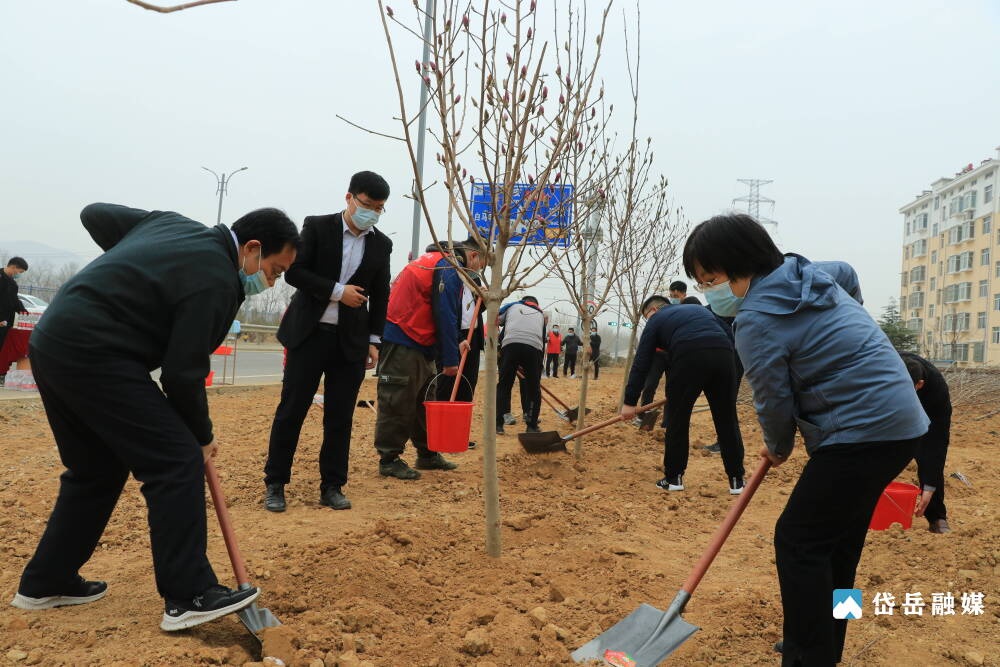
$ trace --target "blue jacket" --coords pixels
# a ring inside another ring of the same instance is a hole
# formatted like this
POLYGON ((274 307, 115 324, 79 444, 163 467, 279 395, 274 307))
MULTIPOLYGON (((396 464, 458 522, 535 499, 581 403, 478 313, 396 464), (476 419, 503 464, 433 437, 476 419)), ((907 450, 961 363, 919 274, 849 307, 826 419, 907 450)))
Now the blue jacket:
POLYGON ((872 317, 862 307, 857 275, 848 264, 840 262, 812 263, 798 255, 788 255, 781 266, 768 275, 755 277, 735 318, 735 344, 751 387, 765 442, 770 451, 786 455, 793 449, 796 426, 802 434, 809 454, 826 445, 912 439, 926 434, 928 423, 902 359, 872 317))
POLYGON ((642 390, 656 350, 663 350, 667 356, 667 371, 674 360, 691 350, 718 349, 733 353, 732 330, 708 309, 701 305, 675 304, 664 306, 649 318, 639 341, 634 362, 630 372, 624 397, 626 405, 636 405, 642 390))

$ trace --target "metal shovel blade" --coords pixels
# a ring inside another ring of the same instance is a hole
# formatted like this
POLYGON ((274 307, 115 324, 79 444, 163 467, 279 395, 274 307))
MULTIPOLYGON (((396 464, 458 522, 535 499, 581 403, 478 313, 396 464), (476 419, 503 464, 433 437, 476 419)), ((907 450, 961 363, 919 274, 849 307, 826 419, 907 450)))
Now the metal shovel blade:
MULTIPOLYGON (((564 414, 566 419, 570 422, 576 422, 578 418, 579 414, 579 406, 568 409, 564 414)), ((589 415, 592 411, 592 408, 587 408, 585 413, 589 415)))
MULTIPOLYGON (((267 628, 278 627, 282 625, 269 609, 258 607, 255 602, 236 613, 238 617, 248 630, 256 636, 258 640, 264 641, 260 633, 267 628)), ((239 586, 240 590, 250 587, 249 583, 239 586)))
POLYGON ((666 612, 644 603, 628 616, 572 653, 571 657, 577 662, 598 660, 610 665, 619 664, 634 667, 656 667, 700 628, 685 621, 679 614, 689 596, 682 590, 666 612), (611 655, 617 658, 614 662, 608 659, 611 655))
POLYGON ((529 453, 537 454, 563 451, 567 451, 564 440, 557 431, 550 431, 538 433, 518 433, 518 439, 523 448, 529 453))

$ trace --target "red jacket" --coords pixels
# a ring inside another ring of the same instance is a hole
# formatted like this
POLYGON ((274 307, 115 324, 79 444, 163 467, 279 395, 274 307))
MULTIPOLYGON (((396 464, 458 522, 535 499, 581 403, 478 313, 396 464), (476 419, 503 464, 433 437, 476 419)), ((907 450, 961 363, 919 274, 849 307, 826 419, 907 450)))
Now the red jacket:
POLYGON ((560 333, 548 332, 547 353, 552 354, 559 354, 561 350, 561 345, 562 337, 560 333))
POLYGON ((388 303, 387 320, 399 326, 407 336, 420 345, 429 347, 436 343, 436 328, 433 315, 431 291, 436 265, 444 256, 441 252, 428 252, 407 264, 397 277, 392 286, 388 303))

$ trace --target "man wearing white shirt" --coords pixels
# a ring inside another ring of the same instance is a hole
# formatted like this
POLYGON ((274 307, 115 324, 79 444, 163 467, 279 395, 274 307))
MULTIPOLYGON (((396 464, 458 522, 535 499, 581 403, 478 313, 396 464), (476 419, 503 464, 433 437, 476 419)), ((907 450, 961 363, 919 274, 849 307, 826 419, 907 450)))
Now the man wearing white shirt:
POLYGON ((324 377, 324 433, 319 459, 321 477, 320 504, 335 509, 349 509, 351 504, 342 491, 347 479, 352 420, 359 389, 366 370, 376 366, 385 321, 389 291, 391 240, 374 227, 389 195, 389 184, 375 172, 363 171, 352 176, 343 213, 305 218, 300 255, 286 274, 286 281, 297 289, 279 327, 278 339, 288 350, 281 397, 272 425, 265 474, 265 508, 278 513, 286 509, 284 488, 290 481, 292 464, 302 425, 320 381, 324 377))

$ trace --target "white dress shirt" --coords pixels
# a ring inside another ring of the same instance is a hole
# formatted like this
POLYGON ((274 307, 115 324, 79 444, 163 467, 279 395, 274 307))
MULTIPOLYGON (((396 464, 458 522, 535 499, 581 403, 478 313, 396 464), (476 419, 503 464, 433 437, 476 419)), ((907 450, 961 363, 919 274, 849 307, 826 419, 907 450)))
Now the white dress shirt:
MULTIPOLYGON (((319 322, 335 325, 339 324, 339 303, 343 295, 347 282, 359 267, 363 259, 365 244, 365 237, 372 229, 365 230, 356 236, 344 221, 343 224, 343 235, 342 264, 339 278, 332 291, 329 304, 319 322)), ((380 343, 380 336, 370 335, 370 343, 380 343)), ((367 309, 367 302, 358 307, 367 309)))
POLYGON ((462 305, 461 330, 470 330, 473 320, 473 314, 476 298, 468 285, 463 284, 462 301, 462 305))

